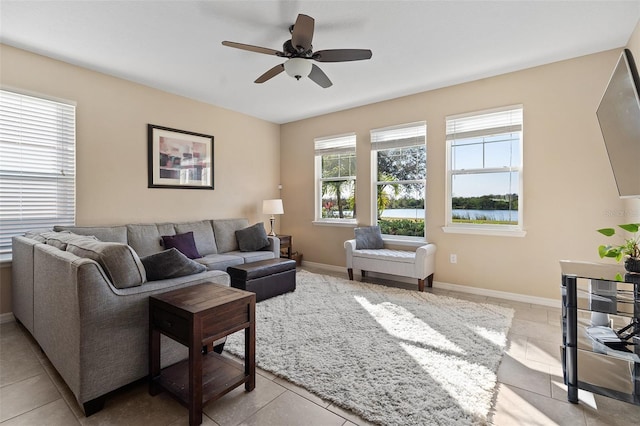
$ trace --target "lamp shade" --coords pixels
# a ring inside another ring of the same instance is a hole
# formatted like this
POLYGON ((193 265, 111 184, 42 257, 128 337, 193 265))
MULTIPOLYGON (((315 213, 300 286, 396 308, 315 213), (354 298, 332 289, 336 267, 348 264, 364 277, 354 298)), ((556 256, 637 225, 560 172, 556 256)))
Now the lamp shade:
POLYGON ((303 77, 307 77, 310 73, 312 68, 312 64, 309 60, 301 58, 291 58, 284 63, 284 67, 287 74, 292 77, 299 79, 303 77))
POLYGON ((283 204, 281 199, 272 199, 270 200, 263 200, 263 214, 271 214, 269 215, 278 214, 284 214, 283 204))

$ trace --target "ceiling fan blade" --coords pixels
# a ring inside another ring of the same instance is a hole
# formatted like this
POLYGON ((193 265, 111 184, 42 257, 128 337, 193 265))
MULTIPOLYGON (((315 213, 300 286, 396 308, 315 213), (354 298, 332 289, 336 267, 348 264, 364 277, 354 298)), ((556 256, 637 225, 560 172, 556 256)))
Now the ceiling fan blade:
POLYGON ((325 73, 317 66, 314 64, 312 64, 312 69, 309 75, 310 79, 322 87, 325 88, 332 86, 332 83, 325 73))
POLYGON ((225 46, 245 50, 253 52, 279 56, 284 56, 283 52, 278 51, 273 49, 256 46, 228 41, 224 41, 221 43, 225 46))
POLYGON ((294 47, 300 51, 305 52, 311 49, 314 30, 314 19, 311 17, 303 14, 299 14, 293 27, 291 42, 294 47))
POLYGON ((263 74, 255 80, 255 83, 263 83, 268 80, 274 77, 284 71, 284 64, 279 64, 270 69, 263 74))
POLYGON ((334 49, 330 50, 323 50, 315 52, 311 58, 319 62, 340 62, 351 61, 366 60, 371 58, 372 54, 371 50, 365 49, 334 49))

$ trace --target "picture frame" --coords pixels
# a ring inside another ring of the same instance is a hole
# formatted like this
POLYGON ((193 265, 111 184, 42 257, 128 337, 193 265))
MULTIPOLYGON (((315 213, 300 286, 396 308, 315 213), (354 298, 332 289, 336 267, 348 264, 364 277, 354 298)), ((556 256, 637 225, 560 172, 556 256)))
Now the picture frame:
POLYGON ((148 188, 204 189, 214 190, 214 136, 170 128, 156 125, 148 124, 148 188))

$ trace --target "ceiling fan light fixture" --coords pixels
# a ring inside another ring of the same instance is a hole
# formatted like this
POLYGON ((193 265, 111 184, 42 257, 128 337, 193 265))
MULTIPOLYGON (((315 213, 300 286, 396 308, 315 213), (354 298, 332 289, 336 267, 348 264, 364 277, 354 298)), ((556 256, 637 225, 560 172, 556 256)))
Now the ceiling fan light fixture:
POLYGON ((301 58, 290 58, 284 63, 284 67, 286 72, 289 76, 293 77, 299 80, 303 77, 307 77, 310 73, 312 68, 312 64, 309 60, 301 58))

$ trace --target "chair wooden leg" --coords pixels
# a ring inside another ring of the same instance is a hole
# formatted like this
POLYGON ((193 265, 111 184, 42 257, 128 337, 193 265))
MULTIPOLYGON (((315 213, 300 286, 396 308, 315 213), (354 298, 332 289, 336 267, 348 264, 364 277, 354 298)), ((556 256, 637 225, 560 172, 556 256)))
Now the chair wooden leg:
MULTIPOLYGON (((426 279, 426 286, 431 288, 432 286, 433 288, 433 275, 435 274, 430 274, 426 279)), ((425 289, 425 279, 419 279, 418 281, 418 285, 419 291, 423 292, 425 289)))
POLYGON ((353 280, 353 270, 352 268, 348 268, 348 272, 349 280, 353 280))

